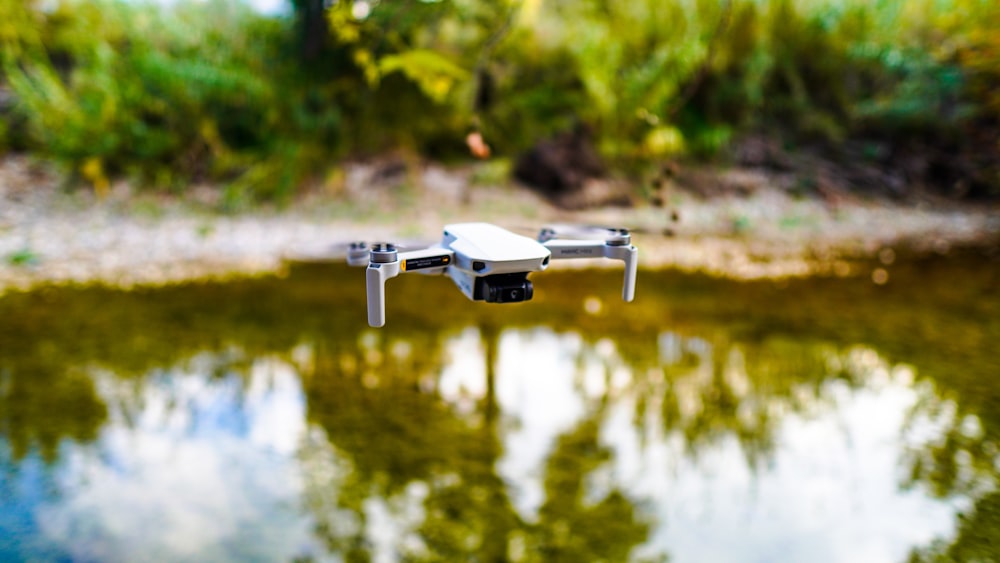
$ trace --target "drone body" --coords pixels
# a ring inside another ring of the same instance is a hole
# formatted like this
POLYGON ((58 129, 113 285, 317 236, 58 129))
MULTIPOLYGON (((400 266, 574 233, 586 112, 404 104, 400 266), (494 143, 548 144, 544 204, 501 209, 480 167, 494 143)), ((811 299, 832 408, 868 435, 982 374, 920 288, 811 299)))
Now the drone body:
POLYGON ((637 267, 637 250, 630 242, 630 236, 625 229, 599 229, 604 239, 564 239, 557 228, 544 228, 536 241, 488 223, 460 223, 445 226, 442 242, 427 249, 399 252, 393 244, 376 244, 369 251, 363 243, 352 243, 347 262, 352 265, 367 265, 368 321, 373 328, 385 325, 385 282, 401 273, 416 272, 431 275, 447 275, 470 300, 494 303, 524 302, 533 298, 533 286, 527 278, 529 273, 545 270, 552 259, 589 258, 608 258, 621 260, 626 264, 622 298, 628 302, 633 301, 637 267))

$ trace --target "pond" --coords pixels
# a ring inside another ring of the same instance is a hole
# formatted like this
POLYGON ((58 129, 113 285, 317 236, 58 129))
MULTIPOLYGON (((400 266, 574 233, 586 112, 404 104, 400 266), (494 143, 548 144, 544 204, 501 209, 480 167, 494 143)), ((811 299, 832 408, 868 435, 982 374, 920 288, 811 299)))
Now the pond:
POLYGON ((387 327, 372 330, 366 323, 363 271, 340 266, 303 264, 277 277, 124 291, 95 287, 42 289, 0 297, 0 560, 75 561, 192 560, 475 561, 813 561, 996 560, 1000 543, 1000 263, 975 253, 952 252, 949 256, 898 261, 876 285, 869 276, 741 283, 673 272, 640 272, 636 302, 620 303, 620 271, 553 270, 534 277, 535 297, 531 303, 500 305, 469 302, 446 280, 407 275, 389 282, 387 327))

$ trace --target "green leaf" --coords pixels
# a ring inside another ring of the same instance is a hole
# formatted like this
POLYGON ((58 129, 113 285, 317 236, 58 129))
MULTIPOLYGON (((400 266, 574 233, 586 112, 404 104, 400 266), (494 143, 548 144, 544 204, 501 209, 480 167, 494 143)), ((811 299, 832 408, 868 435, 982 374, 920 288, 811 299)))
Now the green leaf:
POLYGON ((470 79, 470 73, 444 56, 431 50, 418 49, 397 54, 389 55, 380 58, 378 64, 379 71, 384 75, 399 71, 417 84, 423 93, 436 102, 444 101, 456 83, 470 79))

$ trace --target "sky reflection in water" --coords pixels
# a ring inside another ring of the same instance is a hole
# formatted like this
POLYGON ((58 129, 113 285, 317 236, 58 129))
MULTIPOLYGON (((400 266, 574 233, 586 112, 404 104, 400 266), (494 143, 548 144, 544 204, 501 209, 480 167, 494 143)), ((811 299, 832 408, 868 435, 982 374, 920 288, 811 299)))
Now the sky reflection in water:
POLYGON ((502 307, 455 304, 452 287, 419 277, 394 285, 390 326, 377 330, 364 328, 363 294, 329 290, 330 270, 300 271, 287 278, 116 293, 100 288, 33 292, 0 300, 0 560, 481 560, 550 561, 603 560, 740 561, 901 561, 914 553, 920 560, 990 558, 1000 526, 991 515, 997 495, 1000 410, 991 377, 998 361, 982 343, 1000 340, 998 273, 974 263, 959 273, 922 266, 893 272, 894 285, 875 286, 866 280, 817 280, 794 284, 737 284, 674 274, 647 274, 642 306, 587 308, 620 281, 618 272, 540 277, 535 303, 502 307))
POLYGON ((60 496, 38 507, 41 532, 75 560, 212 560, 235 559, 251 554, 258 560, 284 560, 313 543, 308 519, 301 514, 302 475, 295 458, 304 428, 304 397, 296 374, 289 366, 264 359, 255 362, 247 388, 237 376, 213 380, 199 364, 213 361, 210 356, 197 357, 188 368, 156 373, 138 384, 98 373, 98 388, 111 410, 95 449, 69 446, 58 473, 60 496))
MULTIPOLYGON (((534 523, 544 499, 544 468, 558 438, 596 414, 602 443, 612 455, 585 479, 587 501, 594 504, 617 488, 625 493, 652 524, 647 544, 636 547, 635 555, 669 554, 677 561, 890 561, 903 559, 911 547, 951 533, 956 507, 899 487, 901 454, 915 428, 933 429, 931 421, 908 418, 919 398, 910 367, 888 366, 872 349, 851 349, 842 355, 852 370, 868 372, 868 385, 854 390, 839 380, 826 384, 804 413, 786 413, 776 431, 775 449, 765 462, 752 465, 735 436, 724 436, 693 454, 680 431, 665 432, 658 408, 636 413, 639 394, 667 384, 661 371, 632 375, 610 341, 601 341, 590 351, 579 336, 539 328, 501 331, 495 374, 502 455, 495 466, 520 517, 534 523)), ((300 461, 304 448, 327 448, 326 456, 341 456, 323 440, 307 436, 324 432, 305 421, 305 398, 296 366, 275 358, 255 358, 247 380, 233 374, 213 375, 225 359, 206 354, 135 382, 94 370, 99 394, 110 409, 95 449, 65 443, 56 476, 56 495, 23 509, 35 511, 42 538, 73 559, 124 560, 238 559, 279 560, 300 556, 325 557, 328 553, 312 532, 315 521, 302 502, 310 465, 300 461)), ((449 340, 437 390, 457 415, 474 420, 487 393, 487 371, 479 331, 469 328, 449 340)), ((395 560, 400 545, 409 545, 417 554, 424 550, 416 530, 427 485, 413 483, 403 494, 410 502, 374 497, 365 502, 366 534, 375 561, 395 560)), ((712 368, 708 342, 665 333, 660 337, 664 370, 681 360, 671 349, 695 350, 701 358, 672 383, 678 389, 710 384, 712 368)), ((731 386, 750 392, 736 351, 727 370, 731 386)), ((307 363, 311 350, 306 345, 292 354, 307 363)))

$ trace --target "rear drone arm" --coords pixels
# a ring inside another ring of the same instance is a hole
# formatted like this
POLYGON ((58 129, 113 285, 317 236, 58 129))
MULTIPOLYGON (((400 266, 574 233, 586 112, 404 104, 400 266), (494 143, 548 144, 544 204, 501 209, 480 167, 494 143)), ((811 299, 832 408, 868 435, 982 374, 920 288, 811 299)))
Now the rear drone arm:
POLYGON ((550 239, 541 243, 551 251, 552 259, 599 258, 603 257, 623 261, 625 266, 622 295, 623 301, 630 302, 634 299, 637 274, 637 250, 635 246, 630 244, 630 236, 626 233, 619 232, 606 240, 572 240, 550 239))
POLYGON ((392 244, 378 244, 371 248, 366 276, 368 318, 369 326, 380 327, 385 324, 385 282, 403 272, 440 273, 454 261, 454 252, 448 249, 436 247, 400 253, 392 244))

